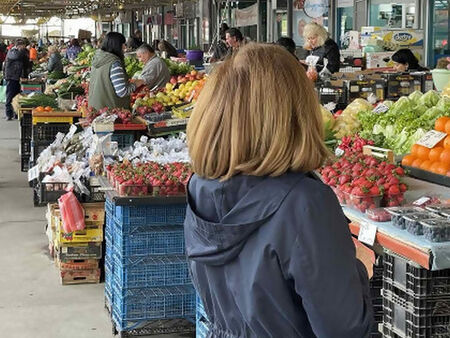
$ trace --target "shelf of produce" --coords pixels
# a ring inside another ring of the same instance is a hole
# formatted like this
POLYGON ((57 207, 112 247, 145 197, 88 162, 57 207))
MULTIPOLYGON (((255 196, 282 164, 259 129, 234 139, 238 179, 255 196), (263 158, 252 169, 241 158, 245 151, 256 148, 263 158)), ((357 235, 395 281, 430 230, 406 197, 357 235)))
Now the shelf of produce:
MULTIPOLYGON (((375 222, 367 218, 365 214, 343 206, 344 214, 351 220, 350 229, 352 233, 357 236, 359 234, 360 224, 364 222, 377 226, 376 243, 413 261, 427 269, 436 270, 446 269, 450 268, 450 242, 446 242, 434 243, 427 240, 422 236, 416 236, 409 233, 396 227, 390 222, 375 222)), ((423 196, 432 195, 438 195, 442 198, 446 199, 450 199, 450 189, 442 186, 423 181, 413 178, 406 178, 405 181, 408 185, 410 190, 405 193, 405 199, 411 202, 423 196)))
POLYGON ((408 170, 410 175, 417 178, 433 183, 439 184, 448 187, 450 187, 450 177, 441 175, 428 171, 423 170, 418 168, 408 166, 404 166, 404 168, 408 170))
POLYGON ((112 189, 110 184, 107 179, 103 177, 99 177, 99 181, 102 187, 105 191, 106 198, 114 202, 114 204, 119 206, 132 205, 151 205, 182 204, 186 204, 186 196, 129 196, 123 197, 119 195, 116 191, 112 189))
POLYGON ((80 117, 83 115, 79 112, 69 111, 61 111, 41 112, 37 112, 33 111, 32 114, 33 117, 58 117, 62 116, 67 117, 80 117))

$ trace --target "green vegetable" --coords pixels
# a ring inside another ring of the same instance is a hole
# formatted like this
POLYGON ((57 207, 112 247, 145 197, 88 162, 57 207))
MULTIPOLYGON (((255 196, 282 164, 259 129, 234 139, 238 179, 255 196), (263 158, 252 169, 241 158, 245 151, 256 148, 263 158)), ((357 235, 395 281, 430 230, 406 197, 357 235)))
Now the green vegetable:
POLYGON ((44 106, 49 106, 55 109, 58 108, 58 105, 55 97, 43 94, 32 94, 32 95, 22 98, 19 101, 22 106, 32 108, 40 106, 46 107, 44 106))
POLYGON ((143 67, 143 65, 140 61, 133 57, 127 56, 124 61, 125 61, 125 66, 127 75, 131 78, 135 75, 136 72, 141 71, 142 71, 143 67))
POLYGON ((64 72, 60 71, 54 71, 50 73, 49 73, 47 77, 48 79, 53 80, 58 80, 66 77, 66 74, 64 72))
POLYGON ((409 100, 413 103, 411 104, 417 105, 420 98, 424 94, 420 91, 418 91, 416 90, 408 96, 409 100))
POLYGON ((432 90, 424 94, 419 100, 418 104, 424 105, 428 107, 431 107, 435 106, 438 102, 440 98, 439 94, 436 91, 432 90))
POLYGON ((188 73, 193 70, 194 70, 194 67, 186 63, 180 63, 172 61, 169 59, 163 59, 165 62, 169 70, 171 76, 184 75, 188 73))

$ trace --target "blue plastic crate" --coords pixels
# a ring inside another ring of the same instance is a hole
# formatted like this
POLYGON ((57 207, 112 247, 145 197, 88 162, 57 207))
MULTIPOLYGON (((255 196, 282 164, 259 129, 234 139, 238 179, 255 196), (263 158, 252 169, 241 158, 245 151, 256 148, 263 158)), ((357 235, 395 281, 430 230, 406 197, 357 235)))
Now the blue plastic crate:
POLYGON ((122 258, 118 255, 114 255, 114 278, 120 287, 125 288, 132 288, 155 287, 165 286, 186 285, 191 284, 186 258, 184 255, 168 256, 158 256, 136 257, 122 258))
POLYGON ((108 270, 110 269, 105 263, 105 297, 111 307, 113 303, 113 280, 112 278, 113 274, 112 270, 108 270))
POLYGON ((135 141, 135 137, 134 133, 127 133, 123 134, 113 133, 111 137, 111 141, 119 143, 118 144, 118 148, 122 149, 127 148, 133 146, 133 145, 135 141))
POLYGON ((198 318, 202 317, 207 318, 207 316, 202 302, 197 292, 196 297, 196 317, 198 318))
POLYGON ((208 337, 210 323, 208 321, 205 317, 200 317, 196 322, 196 338, 204 338, 208 337))
POLYGON ((186 213, 186 204, 174 204, 170 205, 155 205, 133 206, 116 206, 114 215, 117 225, 124 231, 129 231, 131 226, 150 226, 173 225, 183 225, 186 213))
POLYGON ((113 237, 114 226, 114 222, 113 218, 106 214, 105 225, 105 240, 110 242, 111 243, 112 243, 113 237))
POLYGON ((117 227, 114 228, 113 236, 114 250, 122 257, 158 255, 177 255, 185 253, 184 231, 182 226, 168 226, 164 227, 134 227, 130 233, 126 234, 122 233, 117 227))
POLYGON ((107 215, 112 215, 110 216, 114 217, 115 208, 115 204, 110 199, 106 198, 105 201, 105 211, 107 215))
POLYGON ((113 317, 114 321, 120 330, 125 330, 129 329, 127 321, 178 318, 195 317, 195 289, 191 286, 181 286, 154 288, 120 289, 115 282, 113 285, 113 295, 114 299, 113 306, 113 317))

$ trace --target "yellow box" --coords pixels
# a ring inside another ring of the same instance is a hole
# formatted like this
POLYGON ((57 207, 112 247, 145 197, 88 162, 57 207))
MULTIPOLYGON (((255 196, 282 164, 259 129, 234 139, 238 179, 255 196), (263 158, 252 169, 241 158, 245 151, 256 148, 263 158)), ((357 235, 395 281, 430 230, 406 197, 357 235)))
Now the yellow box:
POLYGON ((73 123, 73 117, 69 116, 57 116, 47 117, 33 116, 32 119, 33 126, 34 125, 38 123, 73 123))
POLYGON ((70 233, 65 233, 63 228, 61 219, 59 217, 59 223, 57 227, 56 236, 57 247, 59 247, 59 244, 75 243, 86 242, 103 242, 103 225, 95 224, 87 224, 84 230, 75 231, 70 233))

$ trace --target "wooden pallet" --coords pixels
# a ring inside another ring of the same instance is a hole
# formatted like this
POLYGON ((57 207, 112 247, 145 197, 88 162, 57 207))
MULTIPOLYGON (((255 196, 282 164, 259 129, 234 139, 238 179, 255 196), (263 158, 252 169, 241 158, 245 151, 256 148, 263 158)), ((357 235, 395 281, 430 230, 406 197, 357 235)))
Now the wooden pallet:
POLYGON ((76 270, 60 271, 60 281, 62 285, 86 284, 89 283, 100 283, 100 270, 98 267, 97 269, 87 270, 76 270))

